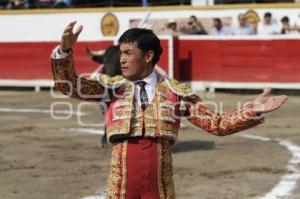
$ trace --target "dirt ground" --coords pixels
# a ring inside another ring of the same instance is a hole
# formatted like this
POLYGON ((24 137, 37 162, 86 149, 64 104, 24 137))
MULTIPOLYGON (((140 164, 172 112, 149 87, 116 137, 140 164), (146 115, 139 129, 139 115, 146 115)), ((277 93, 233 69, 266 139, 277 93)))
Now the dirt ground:
MULTIPOLYGON (((71 99, 59 99, 50 95, 49 90, 38 93, 27 91, 0 91, 0 199, 78 199, 104 192, 109 167, 111 147, 100 148, 100 135, 64 130, 70 128, 87 128, 99 123, 101 119, 97 103, 84 103, 71 99), (80 117, 80 122, 88 126, 80 126, 78 116, 73 115, 70 119, 54 119, 48 111, 52 106, 55 110, 67 108, 69 103, 75 111, 82 106, 83 111, 92 114, 80 117), (56 104, 62 101, 66 104, 56 104), (45 110, 38 112, 33 110, 45 110)), ((178 142, 173 149, 174 178, 177 199, 244 199, 257 198, 271 191, 287 171, 286 167, 292 156, 288 149, 274 141, 267 142, 258 140, 248 139, 239 134, 225 137, 218 137, 208 134, 184 121, 184 126, 180 131, 178 142)), ((300 146, 300 96, 291 96, 284 107, 266 116, 266 123, 243 133, 262 136, 270 138, 286 139, 300 146)), ((224 106, 225 112, 236 107, 238 101, 245 101, 253 99, 255 95, 243 94, 216 93, 215 96, 204 94, 204 99, 211 98, 219 104, 224 106)), ((300 199, 300 181, 290 198, 295 199, 300 199)))

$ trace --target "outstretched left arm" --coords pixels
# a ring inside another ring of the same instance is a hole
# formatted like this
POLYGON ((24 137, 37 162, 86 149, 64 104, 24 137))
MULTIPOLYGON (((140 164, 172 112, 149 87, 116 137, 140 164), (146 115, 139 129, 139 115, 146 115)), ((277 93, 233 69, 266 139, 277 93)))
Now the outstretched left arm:
POLYGON ((260 114, 269 112, 274 110, 278 108, 287 100, 287 96, 278 96, 272 97, 268 96, 271 90, 269 89, 257 97, 255 101, 247 103, 241 107, 229 113, 224 113, 220 114, 211 110, 204 105, 201 101, 200 97, 196 95, 191 96, 186 99, 188 115, 188 120, 197 126, 203 129, 208 132, 218 136, 223 136, 230 135, 237 132, 251 128, 263 122, 265 118, 260 114))

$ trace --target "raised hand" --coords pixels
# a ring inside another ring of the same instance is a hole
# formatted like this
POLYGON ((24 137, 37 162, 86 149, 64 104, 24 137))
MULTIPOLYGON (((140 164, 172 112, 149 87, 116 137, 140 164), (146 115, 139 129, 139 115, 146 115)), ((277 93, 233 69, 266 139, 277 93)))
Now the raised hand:
POLYGON ((284 104, 287 100, 289 98, 285 95, 275 96, 270 96, 270 94, 272 90, 273 89, 269 88, 267 89, 255 99, 254 104, 254 111, 257 113, 265 113, 270 112, 278 108, 284 104))
POLYGON ((65 29, 62 36, 61 41, 61 46, 62 50, 66 51, 71 49, 76 42, 78 38, 78 37, 81 32, 83 28, 83 26, 81 25, 78 27, 75 33, 73 31, 74 26, 76 23, 76 21, 72 21, 74 22, 69 23, 67 27, 65 29))

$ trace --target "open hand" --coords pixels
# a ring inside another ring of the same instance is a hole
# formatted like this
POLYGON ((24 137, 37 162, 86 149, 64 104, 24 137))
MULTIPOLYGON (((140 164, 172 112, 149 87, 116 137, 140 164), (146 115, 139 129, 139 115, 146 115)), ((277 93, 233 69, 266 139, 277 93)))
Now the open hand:
POLYGON ((66 51, 72 48, 74 44, 75 44, 77 40, 79 35, 81 32, 83 28, 83 26, 81 25, 78 27, 75 33, 73 32, 73 28, 76 23, 76 21, 72 21, 74 22, 69 23, 67 27, 65 29, 62 36, 61 41, 61 46, 62 50, 66 51))
POLYGON ((269 88, 267 89, 255 99, 254 104, 254 111, 257 113, 265 113, 270 112, 278 108, 284 104, 287 100, 289 98, 285 95, 275 96, 270 96, 270 94, 272 90, 273 89, 269 88))

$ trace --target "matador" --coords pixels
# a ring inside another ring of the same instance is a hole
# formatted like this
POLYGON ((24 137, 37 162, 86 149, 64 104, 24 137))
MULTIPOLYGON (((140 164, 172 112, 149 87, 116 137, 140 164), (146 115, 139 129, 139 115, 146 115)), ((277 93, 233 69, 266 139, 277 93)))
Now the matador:
POLYGON ((107 136, 108 142, 113 145, 112 152, 111 165, 107 185, 107 199, 175 199, 173 177, 171 147, 176 141, 181 118, 183 117, 202 129, 217 136, 226 136, 255 126, 262 123, 264 119, 263 114, 278 108, 287 100, 287 96, 269 96, 270 90, 259 95, 255 101, 247 103, 231 112, 219 114, 205 106, 198 95, 186 84, 180 83, 175 80, 162 77, 153 70, 154 66, 159 60, 162 50, 159 39, 151 30, 137 28, 129 29, 120 36, 119 40, 122 75, 113 77, 106 75, 99 75, 94 79, 87 79, 76 74, 72 50, 83 27, 79 26, 75 32, 72 31, 76 22, 71 22, 64 31, 60 45, 52 52, 52 67, 56 88, 66 95, 83 100, 99 101, 108 94, 110 101, 106 117, 107 136))

